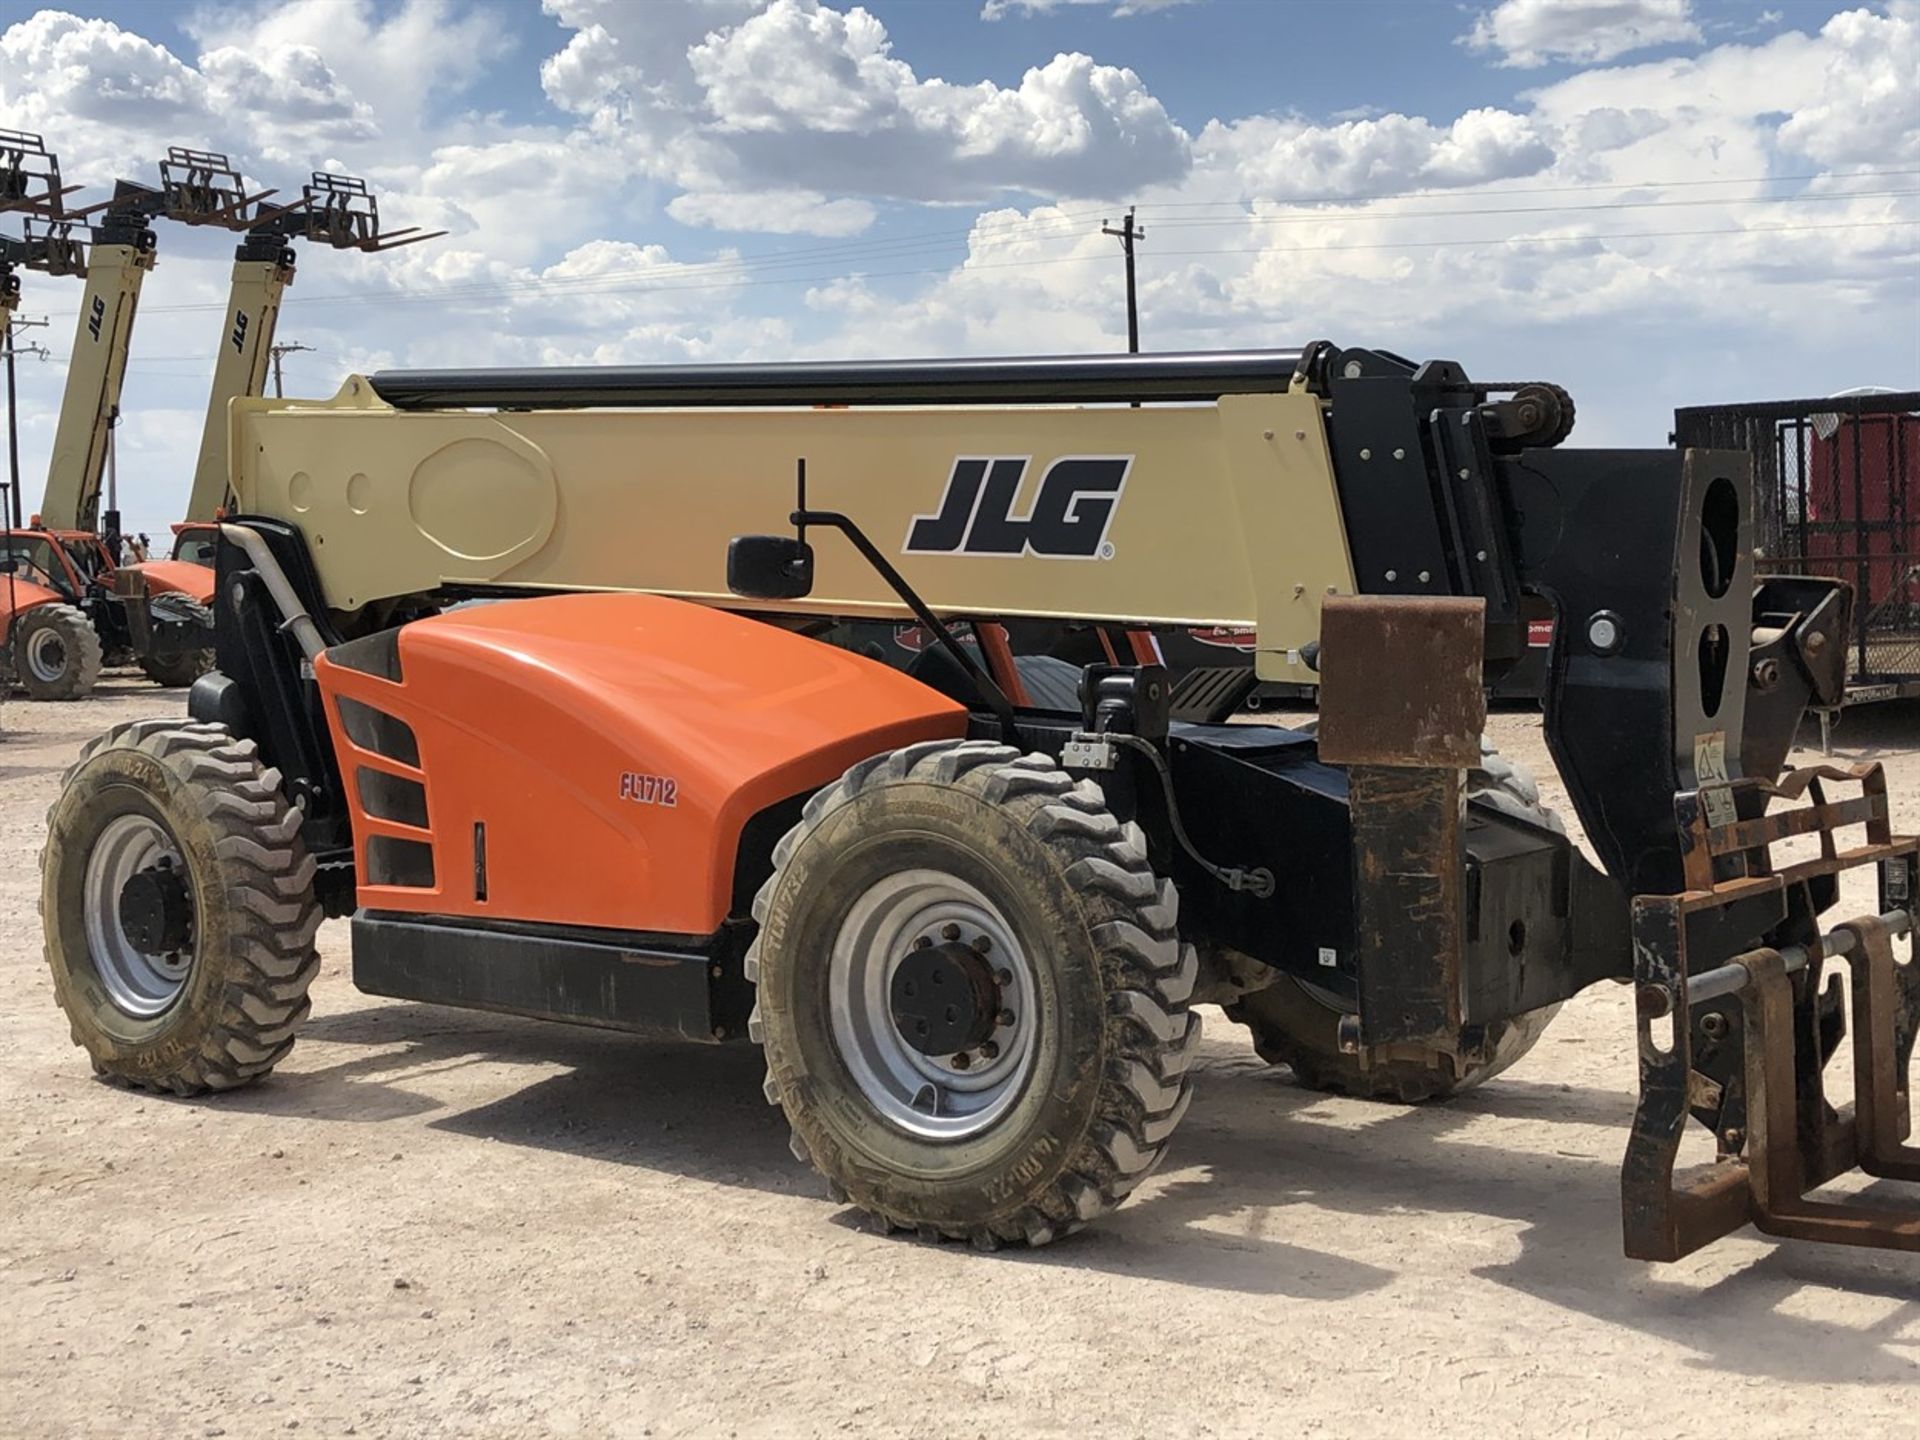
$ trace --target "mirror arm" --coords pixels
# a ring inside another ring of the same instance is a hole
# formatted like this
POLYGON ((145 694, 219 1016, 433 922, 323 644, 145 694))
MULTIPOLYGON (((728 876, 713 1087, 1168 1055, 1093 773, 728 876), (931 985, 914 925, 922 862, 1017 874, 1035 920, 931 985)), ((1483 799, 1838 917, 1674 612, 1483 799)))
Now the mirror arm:
POLYGON ((976 683, 1002 726, 1005 741, 1020 744, 1014 707, 1005 692, 993 678, 965 649, 898 571, 849 516, 839 512, 804 509, 804 470, 801 471, 801 508, 793 511, 789 519, 803 538, 809 524, 839 530, 905 604, 920 623, 976 683))

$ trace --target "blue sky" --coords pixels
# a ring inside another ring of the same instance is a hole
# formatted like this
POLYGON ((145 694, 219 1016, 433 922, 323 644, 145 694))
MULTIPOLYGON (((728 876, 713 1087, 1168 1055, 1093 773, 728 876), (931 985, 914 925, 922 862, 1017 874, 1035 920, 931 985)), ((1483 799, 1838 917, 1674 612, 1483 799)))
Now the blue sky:
MULTIPOLYGON (((392 365, 585 363, 1114 349, 1125 343, 1118 254, 1098 222, 1140 204, 1144 339, 1148 349, 1297 343, 1316 337, 1462 360, 1476 373, 1561 380, 1581 401, 1575 443, 1660 445, 1674 405, 1920 382, 1920 5, 1684 0, 870 0, 864 8, 815 0, 266 0, 239 4, 112 1, 50 8, 0 4, 0 125, 41 131, 95 195, 118 174, 148 175, 169 142, 227 150, 257 182, 292 188, 314 167, 367 175, 392 222, 446 228, 446 238, 383 256, 304 253, 280 332, 315 348, 288 361, 292 389, 329 392, 348 371, 392 365)), ((163 525, 184 499, 224 293, 228 238, 170 227, 148 286, 125 398, 123 510, 146 529, 163 525)), ((25 366, 22 404, 28 500, 38 492, 79 286, 29 275, 24 312, 50 316, 51 363, 25 366)))

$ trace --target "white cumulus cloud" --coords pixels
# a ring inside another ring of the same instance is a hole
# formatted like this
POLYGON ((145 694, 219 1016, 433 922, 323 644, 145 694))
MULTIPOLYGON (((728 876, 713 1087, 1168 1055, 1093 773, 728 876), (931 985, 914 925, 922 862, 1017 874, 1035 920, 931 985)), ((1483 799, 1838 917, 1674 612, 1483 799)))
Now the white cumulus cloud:
POLYGON ((873 206, 855 198, 829 199, 817 191, 779 190, 762 192, 682 193, 667 204, 667 213, 681 224, 727 231, 778 234, 803 234, 828 237, 857 235, 870 227, 876 215, 873 206))
POLYGON ((1183 5, 1198 3, 1198 0, 984 0, 981 11, 981 19, 993 21, 1012 15, 1020 16, 1049 13, 1066 6, 1103 6, 1117 19, 1171 9, 1183 5))
POLYGON ((1256 117, 1208 126, 1196 144, 1204 168, 1229 167, 1243 196, 1268 199, 1347 198, 1399 193, 1410 189, 1472 186, 1537 173, 1552 163, 1556 155, 1550 139, 1528 118, 1502 109, 1473 109, 1442 126, 1422 117, 1395 114, 1320 126, 1297 117, 1256 117))
POLYGON ((623 7, 600 0, 548 0, 562 20, 582 27, 542 71, 547 95, 623 146, 650 172, 700 194, 800 189, 865 198, 946 201, 985 199, 1009 192, 1088 194, 1176 179, 1190 166, 1190 141, 1136 72, 1067 53, 1029 68, 1016 87, 922 75, 897 55, 882 21, 860 6, 838 9, 815 0, 763 0, 753 7, 720 0, 623 7))
POLYGON ((1702 33, 1692 14, 1691 0, 1503 0, 1490 11, 1481 11, 1463 42, 1476 51, 1498 51, 1503 65, 1531 69, 1557 60, 1585 64, 1606 62, 1640 49, 1666 44, 1701 41, 1702 33))
POLYGON ((1899 0, 1883 15, 1862 9, 1836 14, 1821 29, 1817 82, 1780 128, 1777 136, 1784 147, 1826 165, 1871 166, 1920 160, 1920 2, 1899 0))

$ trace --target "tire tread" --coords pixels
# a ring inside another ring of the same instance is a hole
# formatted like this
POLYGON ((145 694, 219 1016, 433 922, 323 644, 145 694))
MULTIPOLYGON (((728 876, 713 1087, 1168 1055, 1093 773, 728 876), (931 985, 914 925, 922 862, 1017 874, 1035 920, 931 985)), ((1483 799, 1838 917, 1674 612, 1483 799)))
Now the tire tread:
MULTIPOLYGON (((919 782, 961 787, 1007 812, 1054 855, 1067 882, 1080 894, 1089 919, 1089 934, 1101 954, 1109 993, 1104 1045, 1108 1056, 1098 1115, 1065 1167, 992 1222, 957 1229, 923 1225, 917 1217, 888 1213, 863 1193, 857 1176, 828 1175, 829 1184, 861 1206, 879 1231, 909 1230, 990 1250, 1004 1244, 1045 1245, 1118 1206, 1160 1161, 1192 1094, 1191 1059, 1200 1035, 1200 1017, 1185 1008, 1199 967, 1195 949, 1178 938, 1178 892, 1151 869, 1140 829, 1113 817, 1097 784, 1072 779, 1053 759, 992 741, 943 741, 911 746, 858 763, 807 802, 801 824, 776 847, 776 867, 752 904, 755 919, 764 923, 789 859, 828 814, 872 786, 919 782)), ((757 982, 762 972, 761 939, 757 935, 747 952, 746 975, 757 982)), ((764 1087, 769 1103, 781 1104, 780 1087, 769 1068, 764 1087)), ((757 1002, 748 1028, 757 1040, 763 1032, 757 1002)), ((808 1159, 796 1136, 796 1154, 808 1159)))
MULTIPOLYGON (((160 762, 185 783, 214 830, 232 933, 217 1012, 197 1046, 170 1072, 149 1074, 93 1052, 93 1068, 108 1079, 131 1087, 183 1095, 236 1088, 266 1075, 291 1050, 298 1027, 310 1011, 308 991, 321 966, 314 940, 323 913, 311 890, 316 866, 298 835, 302 815, 280 794, 278 772, 262 765, 253 741, 234 739, 223 726, 170 720, 129 721, 90 741, 63 777, 62 790, 74 784, 89 762, 111 749, 134 749, 160 762)), ((50 968, 55 968, 50 934, 43 953, 50 968)), ((72 1026, 76 1043, 85 1045, 77 1022, 72 1026)))
POLYGON ((104 650, 99 634, 85 613, 76 606, 62 603, 32 606, 19 617, 16 630, 54 625, 60 629, 74 661, 60 677, 49 685, 35 681, 22 657, 15 680, 34 700, 61 702, 84 698, 95 690, 104 662, 104 650))

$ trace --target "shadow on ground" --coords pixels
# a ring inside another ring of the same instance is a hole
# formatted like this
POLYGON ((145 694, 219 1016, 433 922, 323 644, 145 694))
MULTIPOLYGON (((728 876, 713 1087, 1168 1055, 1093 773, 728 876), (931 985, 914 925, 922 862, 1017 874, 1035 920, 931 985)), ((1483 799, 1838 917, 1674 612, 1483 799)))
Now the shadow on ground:
MULTIPOLYGON (((1318 1123, 1305 1112, 1325 1100, 1241 1053, 1214 1046, 1202 1061, 1201 1090, 1175 1144, 1165 1182, 1088 1232, 1039 1251, 1006 1250, 977 1262, 1090 1270, 1226 1291, 1341 1300, 1391 1284, 1394 1270, 1284 1240, 1291 1206, 1395 1221, 1411 1254, 1434 1242, 1422 1220, 1444 1214, 1518 1224, 1519 1254, 1475 1272, 1480 1278, 1672 1343, 1708 1369, 1809 1382, 1915 1383, 1917 1341, 1901 1334, 1920 1314, 1920 1268, 1907 1256, 1770 1242, 1757 1259, 1706 1284, 1620 1256, 1617 1165, 1562 1153, 1501 1148, 1463 1134, 1481 1117, 1612 1126, 1624 1142, 1632 1101, 1615 1092, 1504 1080, 1443 1106, 1387 1110, 1360 1131, 1318 1123), (1869 1328, 1834 1325, 1782 1307, 1808 1286, 1880 1295, 1892 1303, 1869 1328)), ((422 1075, 478 1064, 563 1068, 491 1103, 429 1121, 439 1129, 782 1195, 818 1196, 819 1180, 790 1159, 784 1120, 761 1099, 761 1059, 753 1047, 644 1042, 613 1034, 411 1004, 383 1004, 313 1021, 302 1040, 303 1069, 207 1104, 289 1116, 375 1125, 440 1109, 410 1084, 422 1075)))
MULTIPOLYGON (((1832 753, 1834 760, 1854 762, 1887 758, 1892 755, 1911 753, 1920 734, 1920 700, 1899 700, 1857 705, 1838 712, 1831 727, 1832 753)), ((1818 753, 1821 741, 1818 719, 1810 716, 1802 721, 1795 744, 1818 753)))

